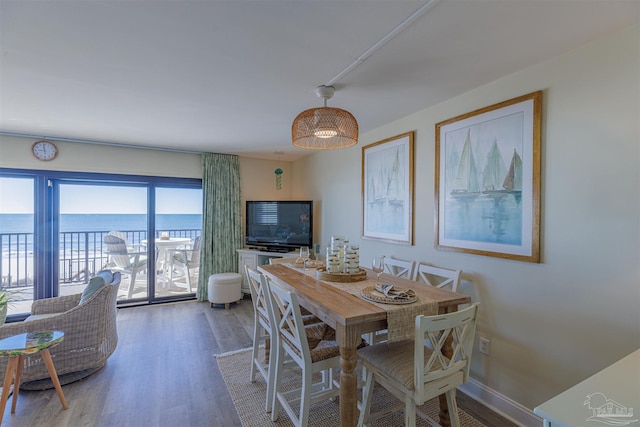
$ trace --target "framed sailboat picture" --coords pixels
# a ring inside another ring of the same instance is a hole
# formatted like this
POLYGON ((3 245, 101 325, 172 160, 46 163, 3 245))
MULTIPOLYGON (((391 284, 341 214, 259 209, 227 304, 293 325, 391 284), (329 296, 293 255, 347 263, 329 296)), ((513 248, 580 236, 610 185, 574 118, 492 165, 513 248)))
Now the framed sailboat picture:
POLYGON ((366 146, 362 148, 362 184, 363 238, 386 241, 392 243, 413 244, 413 157, 414 131, 389 138, 366 146))
POLYGON ((464 114, 436 124, 435 211, 435 248, 530 262, 540 262, 539 231, 540 227, 541 110, 542 90, 464 114))

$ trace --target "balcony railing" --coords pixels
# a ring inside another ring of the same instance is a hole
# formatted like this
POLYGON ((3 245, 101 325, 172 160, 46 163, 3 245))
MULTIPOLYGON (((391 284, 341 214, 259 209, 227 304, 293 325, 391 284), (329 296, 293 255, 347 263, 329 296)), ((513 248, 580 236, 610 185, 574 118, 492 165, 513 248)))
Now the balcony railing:
MULTIPOLYGON (((103 238, 110 231, 81 231, 77 232, 62 232, 59 236, 59 266, 58 280, 59 284, 85 283, 108 263, 108 254, 103 244, 103 238)), ((2 257, 0 265, 0 284, 3 289, 33 286, 34 282, 33 243, 34 238, 33 233, 0 233, 0 247, 2 251, 2 257)), ((171 230, 156 230, 156 238, 163 233, 168 233, 169 237, 178 237, 194 239, 201 234, 201 229, 175 229, 171 230)), ((125 230, 128 245, 140 245, 147 237, 147 232, 143 230, 125 230)))

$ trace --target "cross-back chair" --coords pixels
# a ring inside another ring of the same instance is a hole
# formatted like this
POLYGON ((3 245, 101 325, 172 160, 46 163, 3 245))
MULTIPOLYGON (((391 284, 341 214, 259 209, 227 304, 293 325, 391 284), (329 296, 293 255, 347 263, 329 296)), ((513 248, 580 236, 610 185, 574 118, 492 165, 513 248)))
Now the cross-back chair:
POLYGON ((413 270, 416 261, 411 261, 399 259, 391 257, 385 256, 384 259, 384 270, 385 272, 395 276, 410 279, 412 278, 413 270))
POLYGON ((268 413, 272 409, 273 395, 273 377, 275 372, 271 365, 273 358, 275 341, 270 339, 272 332, 272 317, 271 299, 266 281, 264 275, 253 269, 245 265, 245 270, 249 285, 254 311, 254 327, 252 353, 252 362, 250 370, 250 381, 255 383, 255 377, 257 372, 261 373, 267 384, 267 392, 265 404, 265 409, 268 413), (259 348, 262 343, 265 347, 265 359, 259 360, 259 348))
POLYGON ((281 406, 296 427, 303 427, 308 425, 310 404, 335 397, 339 394, 338 382, 333 379, 333 373, 335 368, 339 367, 340 356, 339 347, 335 339, 335 331, 324 323, 309 325, 304 324, 296 294, 284 290, 265 277, 271 292, 272 300, 271 304, 275 330, 272 339, 276 340, 275 347, 276 353, 273 404, 271 414, 272 421, 277 421, 281 406), (301 370, 302 384, 300 388, 286 391, 280 389, 285 357, 289 357, 301 370), (313 374, 322 372, 322 380, 314 384, 312 378, 313 374), (292 405, 299 402, 299 409, 297 413, 292 405))
POLYGON ((456 292, 458 287, 461 273, 461 270, 455 270, 433 266, 423 263, 418 263, 414 271, 413 280, 440 288, 446 288, 456 292))
POLYGON ((405 413, 405 426, 412 427, 416 426, 416 413, 433 425, 438 424, 416 408, 432 398, 445 393, 452 427, 459 427, 458 412, 455 395, 456 387, 468 381, 476 324, 478 304, 474 304, 460 311, 442 315, 426 316, 419 315, 415 318, 415 339, 374 345, 358 350, 358 356, 366 373, 362 404, 358 426, 366 426, 374 420, 404 407, 405 413), (370 414, 372 396, 375 383, 379 383, 401 401, 399 405, 377 414, 370 414), (449 356, 444 354, 444 350, 449 340, 452 352, 449 356))

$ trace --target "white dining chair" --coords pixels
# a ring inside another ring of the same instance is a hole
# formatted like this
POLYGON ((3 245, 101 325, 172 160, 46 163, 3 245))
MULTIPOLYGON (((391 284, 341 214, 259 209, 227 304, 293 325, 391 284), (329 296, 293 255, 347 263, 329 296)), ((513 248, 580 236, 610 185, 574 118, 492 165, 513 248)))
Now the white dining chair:
POLYGON ((417 408, 428 400, 445 393, 449 412, 451 427, 460 427, 455 393, 456 387, 468 381, 476 324, 478 303, 463 310, 447 314, 430 316, 419 315, 415 318, 415 339, 379 344, 363 348, 358 351, 359 360, 366 371, 366 376, 358 427, 368 426, 372 421, 404 407, 405 427, 416 427, 416 413, 432 425, 440 425, 417 408), (400 400, 400 404, 376 414, 370 414, 372 397, 375 383, 379 384, 400 400), (443 351, 447 339, 451 339, 452 357, 444 356, 443 351))
POLYGON ((384 256, 384 271, 389 274, 399 277, 410 279, 412 278, 415 261, 411 261, 399 259, 395 258, 391 256, 384 256))
POLYGON ((271 364, 275 341, 270 339, 272 332, 272 323, 271 319, 272 313, 270 296, 266 294, 267 290, 265 283, 265 277, 260 273, 245 265, 246 276, 249 284, 254 311, 254 326, 251 364, 250 373, 250 382, 255 382, 256 374, 259 372, 263 377, 267 385, 265 409, 268 413, 271 410, 273 398, 273 377, 274 371, 270 366, 271 364), (265 356, 262 360, 258 357, 260 345, 265 345, 265 356))
POLYGON ((423 263, 418 263, 414 271, 413 280, 440 288, 445 288, 456 292, 458 287, 461 273, 461 270, 455 270, 439 267, 437 267, 423 263))
MULTIPOLYGON (((274 347, 276 341, 272 339, 273 333, 272 325, 276 323, 273 318, 272 299, 270 293, 269 283, 263 274, 245 265, 245 272, 249 284, 254 311, 254 326, 252 352, 252 362, 250 370, 250 382, 255 382, 257 373, 261 374, 267 385, 265 408, 267 412, 271 411, 273 403, 274 377, 275 373, 274 367, 275 353, 274 347), (259 358, 259 349, 262 344, 265 348, 263 360, 259 358)), ((313 325, 322 323, 320 319, 311 314, 302 314, 302 321, 303 325, 313 325)), ((283 362, 287 366, 291 363, 288 359, 283 362)), ((309 329, 309 333, 313 333, 313 329, 309 329)))
POLYGON ((273 401, 271 420, 277 421, 281 406, 296 427, 306 427, 308 424, 310 405, 317 402, 338 396, 339 392, 339 382, 333 378, 334 369, 338 368, 340 363, 339 345, 335 340, 335 331, 324 323, 308 326, 304 326, 297 295, 281 288, 266 277, 272 298, 271 306, 275 332, 271 338, 276 340, 275 347, 275 371, 273 401), (285 357, 290 358, 301 370, 301 387, 291 390, 281 388, 285 357), (322 372, 322 379, 314 384, 312 375, 322 372), (293 408, 299 403, 298 412, 293 408))

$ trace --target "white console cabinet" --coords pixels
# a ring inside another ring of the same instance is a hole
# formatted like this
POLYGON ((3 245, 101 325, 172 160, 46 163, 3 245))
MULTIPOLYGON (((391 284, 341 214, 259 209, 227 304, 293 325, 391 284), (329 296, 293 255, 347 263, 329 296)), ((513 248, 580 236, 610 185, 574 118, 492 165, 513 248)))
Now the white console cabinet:
POLYGON ((281 258, 286 257, 297 258, 299 255, 298 251, 285 253, 277 252, 271 252, 253 249, 239 249, 237 251, 239 255, 239 260, 238 264, 239 268, 239 272, 243 277, 241 289, 243 294, 250 294, 250 290, 247 277, 245 273, 244 266, 247 265, 251 268, 255 269, 260 265, 269 264, 269 259, 274 258, 281 258))

